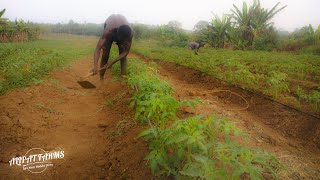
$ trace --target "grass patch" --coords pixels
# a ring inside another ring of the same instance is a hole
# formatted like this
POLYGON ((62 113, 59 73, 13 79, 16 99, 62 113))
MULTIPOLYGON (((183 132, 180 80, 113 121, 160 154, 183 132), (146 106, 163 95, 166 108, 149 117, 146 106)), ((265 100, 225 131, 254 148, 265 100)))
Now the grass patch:
POLYGON ((63 35, 64 36, 53 36, 53 35, 45 39, 30 42, 18 43, 0 43, 0 96, 10 89, 15 88, 25 87, 32 84, 36 85, 42 83, 42 77, 52 70, 58 67, 61 67, 75 60, 77 60, 93 53, 96 41, 96 38, 91 38, 87 37, 63 35))

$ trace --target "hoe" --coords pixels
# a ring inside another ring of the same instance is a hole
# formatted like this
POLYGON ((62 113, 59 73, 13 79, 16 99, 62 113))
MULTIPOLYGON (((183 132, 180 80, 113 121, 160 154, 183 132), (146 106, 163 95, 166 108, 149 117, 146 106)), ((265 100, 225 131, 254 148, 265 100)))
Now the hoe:
MULTIPOLYGON (((88 78, 88 77, 93 75, 93 72, 89 72, 86 76, 82 77, 81 77, 79 81, 77 81, 80 86, 86 89, 89 89, 96 88, 96 86, 90 82, 84 79, 88 78)), ((98 70, 98 72, 109 67, 105 66, 101 68, 98 70)))

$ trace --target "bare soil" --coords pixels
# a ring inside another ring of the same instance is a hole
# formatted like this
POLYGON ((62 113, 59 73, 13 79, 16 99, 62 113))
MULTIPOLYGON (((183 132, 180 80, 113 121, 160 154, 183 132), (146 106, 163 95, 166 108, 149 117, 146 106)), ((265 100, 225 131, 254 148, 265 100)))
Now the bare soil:
POLYGON ((125 82, 120 79, 113 79, 109 70, 103 84, 99 81, 97 76, 87 79, 99 87, 95 89, 84 89, 77 84, 77 79, 86 74, 91 65, 88 58, 67 68, 53 72, 49 75, 45 82, 37 86, 32 86, 23 90, 14 90, 0 97, 0 137, 1 141, 0 148, 0 179, 77 179, 140 179, 144 177, 151 180, 151 173, 143 159, 148 154, 148 144, 141 139, 136 139, 137 135, 143 128, 132 121, 133 113, 129 106, 129 100, 131 93, 125 82), (35 174, 25 170, 20 166, 9 166, 8 162, 11 158, 24 155, 30 148, 41 148, 46 151, 63 150, 66 156, 62 159, 52 160, 53 165, 40 174, 35 174))
MULTIPOLYGON (((65 69, 52 72, 41 85, 31 87, 21 90, 12 90, 0 98, 0 177, 6 179, 122 179, 154 179, 143 158, 148 154, 148 144, 142 139, 136 139, 139 132, 144 128, 133 121, 133 112, 129 107, 129 102, 132 92, 123 79, 112 77, 110 71, 107 72, 105 81, 101 83, 97 77, 90 77, 89 81, 97 85, 97 89, 83 89, 76 82, 80 75, 85 75, 92 65, 86 58, 65 69), (54 165, 40 174, 34 174, 22 169, 22 166, 9 166, 8 162, 12 157, 23 156, 30 148, 40 148, 49 151, 60 149, 65 151, 65 158, 52 161, 54 165)), ((320 179, 320 120, 298 112, 257 95, 229 85, 197 71, 164 61, 156 61, 159 65, 159 73, 160 77, 170 82, 176 91, 175 96, 179 99, 192 99, 198 97, 205 104, 199 105, 196 109, 184 108, 179 113, 179 117, 185 117, 198 114, 215 114, 233 119, 238 126, 250 135, 250 146, 263 149, 276 155, 288 170, 279 172, 281 179, 320 179)), ((132 53, 131 57, 138 56, 145 61, 151 60, 132 53)))

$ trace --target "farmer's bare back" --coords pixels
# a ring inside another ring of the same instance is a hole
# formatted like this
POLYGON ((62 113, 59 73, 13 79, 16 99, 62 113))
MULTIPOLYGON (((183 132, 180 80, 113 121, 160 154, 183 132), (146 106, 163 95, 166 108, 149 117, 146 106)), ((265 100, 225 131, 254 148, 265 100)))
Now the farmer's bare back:
POLYGON ((121 74, 126 76, 127 72, 127 60, 126 58, 130 50, 133 36, 133 32, 128 22, 124 16, 116 14, 109 16, 105 22, 104 27, 104 31, 102 36, 99 40, 96 47, 94 54, 94 67, 92 71, 94 76, 99 72, 101 81, 104 77, 104 75, 107 68, 111 68, 113 64, 120 60, 121 68, 121 74), (108 63, 109 56, 111 47, 114 41, 118 46, 119 52, 119 56, 114 60, 108 63), (100 68, 107 67, 99 71, 98 65, 98 61, 100 56, 100 51, 103 50, 102 58, 101 59, 100 68))

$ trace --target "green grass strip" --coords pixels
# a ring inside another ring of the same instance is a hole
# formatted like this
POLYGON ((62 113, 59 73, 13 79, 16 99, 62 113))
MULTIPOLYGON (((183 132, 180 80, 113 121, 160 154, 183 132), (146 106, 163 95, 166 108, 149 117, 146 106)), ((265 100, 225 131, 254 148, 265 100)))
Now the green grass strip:
POLYGON ((52 70, 84 57, 92 53, 93 55, 94 45, 96 42, 96 38, 92 38, 77 36, 66 36, 60 36, 53 38, 21 43, 0 43, 0 96, 12 88, 18 88, 25 87, 32 84, 38 84, 42 82, 42 77, 52 70))

